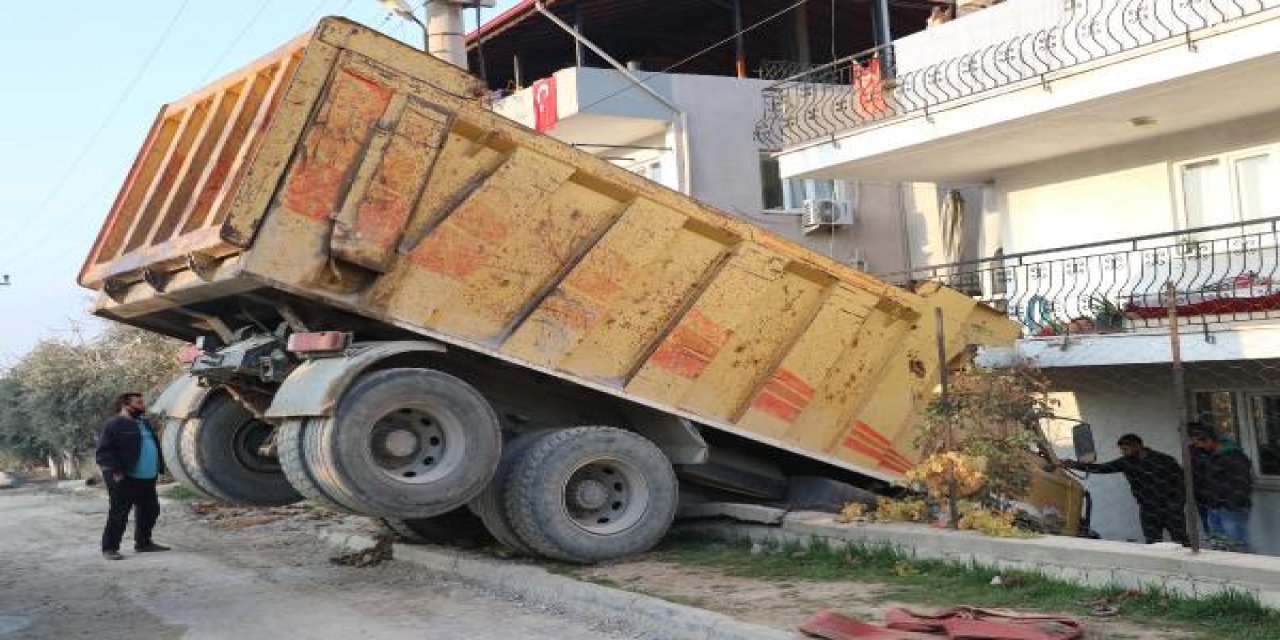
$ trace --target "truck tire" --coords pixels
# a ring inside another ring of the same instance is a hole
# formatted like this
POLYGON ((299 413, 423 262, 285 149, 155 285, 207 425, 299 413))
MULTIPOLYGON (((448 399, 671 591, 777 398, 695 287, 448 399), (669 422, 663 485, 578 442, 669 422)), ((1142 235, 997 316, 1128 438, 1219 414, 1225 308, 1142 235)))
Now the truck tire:
POLYGON ((479 518, 464 507, 434 517, 417 519, 380 518, 380 524, 388 531, 404 542, 419 543, 431 543, 481 540, 488 537, 486 528, 479 518))
POLYGON ((326 493, 316 480, 306 461, 304 434, 309 421, 325 419, 289 418, 277 431, 277 443, 281 466, 290 484, 307 500, 320 507, 342 513, 355 514, 357 513, 338 502, 326 493))
POLYGON ((478 516, 491 536, 502 545, 519 554, 530 556, 536 555, 535 551, 519 537, 511 523, 506 507, 507 488, 516 462, 522 458, 530 446, 554 431, 543 430, 520 435, 504 445, 503 453, 497 470, 493 478, 481 493, 468 503, 468 508, 478 516))
POLYGON ((280 506, 300 501, 303 497, 289 482, 276 458, 261 455, 258 450, 260 445, 273 435, 273 426, 256 418, 228 394, 220 393, 212 396, 201 410, 199 418, 187 421, 178 434, 179 459, 192 482, 223 501, 235 504, 261 506, 280 506))
POLYGON ((164 424, 160 438, 160 444, 161 456, 165 464, 165 469, 178 484, 196 493, 209 500, 221 501, 222 498, 194 481, 187 468, 187 462, 183 457, 180 444, 182 435, 182 431, 190 420, 174 418, 167 418, 164 424))
POLYGON ((555 559, 578 563, 591 563, 645 552, 661 540, 673 522, 678 503, 678 483, 670 462, 655 444, 637 434, 617 428, 594 426, 565 429, 541 438, 516 463, 507 487, 507 512, 519 537, 537 552, 555 559))
POLYGON ((474 387, 444 372, 418 369, 389 369, 365 375, 342 395, 334 418, 310 421, 302 434, 306 465, 323 493, 348 509, 364 515, 405 519, 428 518, 456 509, 475 497, 492 478, 501 455, 501 425, 490 403, 474 387))

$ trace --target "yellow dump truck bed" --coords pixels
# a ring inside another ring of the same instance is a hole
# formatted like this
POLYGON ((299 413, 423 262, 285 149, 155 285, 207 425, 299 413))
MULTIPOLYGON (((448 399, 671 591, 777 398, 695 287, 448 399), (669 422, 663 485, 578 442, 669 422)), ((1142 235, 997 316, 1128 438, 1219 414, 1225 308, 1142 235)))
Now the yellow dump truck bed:
POLYGON ((187 339, 225 322, 229 311, 269 298, 365 321, 372 332, 407 331, 492 356, 875 477, 894 479, 912 463, 911 424, 936 382, 934 307, 944 309, 949 357, 959 357, 968 344, 1007 344, 1017 335, 1015 325, 960 293, 936 287, 908 293, 492 113, 484 104, 485 87, 466 73, 349 21, 327 18, 309 35, 161 111, 80 274, 80 284, 101 291, 96 313, 187 339))

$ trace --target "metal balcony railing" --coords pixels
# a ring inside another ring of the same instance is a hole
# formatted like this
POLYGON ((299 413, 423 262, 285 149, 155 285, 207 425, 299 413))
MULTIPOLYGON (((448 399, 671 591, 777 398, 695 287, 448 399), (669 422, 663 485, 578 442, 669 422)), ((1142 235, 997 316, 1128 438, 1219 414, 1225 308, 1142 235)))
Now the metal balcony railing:
POLYGON ((1280 8, 1280 0, 1062 0, 1062 9, 1054 25, 1004 40, 946 60, 915 69, 891 68, 901 57, 892 45, 879 47, 788 76, 763 90, 764 112, 755 129, 755 138, 766 150, 777 150, 829 137, 887 119, 928 110, 997 89, 1029 81, 1044 80, 1047 74, 1161 42, 1184 39, 1193 47, 1192 34, 1199 30, 1280 8))
POLYGON ((1025 336, 1033 337, 1156 329, 1168 326, 1167 283, 1173 283, 1176 291, 1174 302, 1178 324, 1207 325, 1280 318, 1280 216, 1244 222, 1129 238, 916 269, 881 276, 892 283, 907 286, 924 281, 940 281, 1004 312, 1023 326, 1025 336))

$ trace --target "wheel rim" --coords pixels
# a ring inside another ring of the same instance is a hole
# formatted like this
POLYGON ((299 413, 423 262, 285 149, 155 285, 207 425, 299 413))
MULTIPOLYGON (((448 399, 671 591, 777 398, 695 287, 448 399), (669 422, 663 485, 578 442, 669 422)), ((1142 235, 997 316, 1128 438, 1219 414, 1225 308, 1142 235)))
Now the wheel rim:
POLYGON ((263 473, 281 473, 281 468, 278 458, 261 454, 261 448, 271 440, 275 429, 271 424, 251 418, 245 420, 235 427, 232 439, 233 454, 242 466, 250 470, 263 473))
POLYGON ((414 484, 430 483, 451 472, 461 460, 465 441, 460 424, 450 416, 439 413, 426 406, 416 405, 401 408, 387 414, 375 423, 370 433, 369 451, 376 469, 386 478, 399 483, 414 484))
POLYGON ((602 458, 582 463, 570 473, 562 488, 562 504, 566 516, 575 526, 589 533, 603 536, 612 535, 625 531, 640 521, 648 507, 650 499, 649 486, 643 474, 628 462, 614 458, 602 458))

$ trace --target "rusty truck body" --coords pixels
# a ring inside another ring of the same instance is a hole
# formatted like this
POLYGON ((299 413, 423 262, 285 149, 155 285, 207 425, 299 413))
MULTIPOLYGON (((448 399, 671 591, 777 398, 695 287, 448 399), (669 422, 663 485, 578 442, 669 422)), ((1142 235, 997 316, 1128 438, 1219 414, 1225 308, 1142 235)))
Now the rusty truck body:
MULTIPOLYGON (((893 482, 914 463, 913 423, 938 384, 934 308, 942 308, 948 359, 964 359, 971 345, 1007 345, 1018 333, 1012 322, 961 293, 931 284, 914 291, 897 288, 503 118, 487 109, 485 86, 465 72, 349 21, 331 18, 277 51, 161 110, 79 275, 80 284, 98 291, 96 314, 190 341, 191 372, 168 387, 155 406, 165 418, 163 448, 178 479, 205 494, 237 502, 276 504, 307 497, 336 509, 408 521, 443 517, 469 504, 499 540, 519 549, 568 560, 589 561, 647 549, 672 521, 679 468, 695 478, 734 449, 807 462, 873 482, 893 482)), ((1050 492, 1069 520, 1079 511, 1079 490, 1050 492)), ((735 482, 702 473, 723 490, 735 482)))

